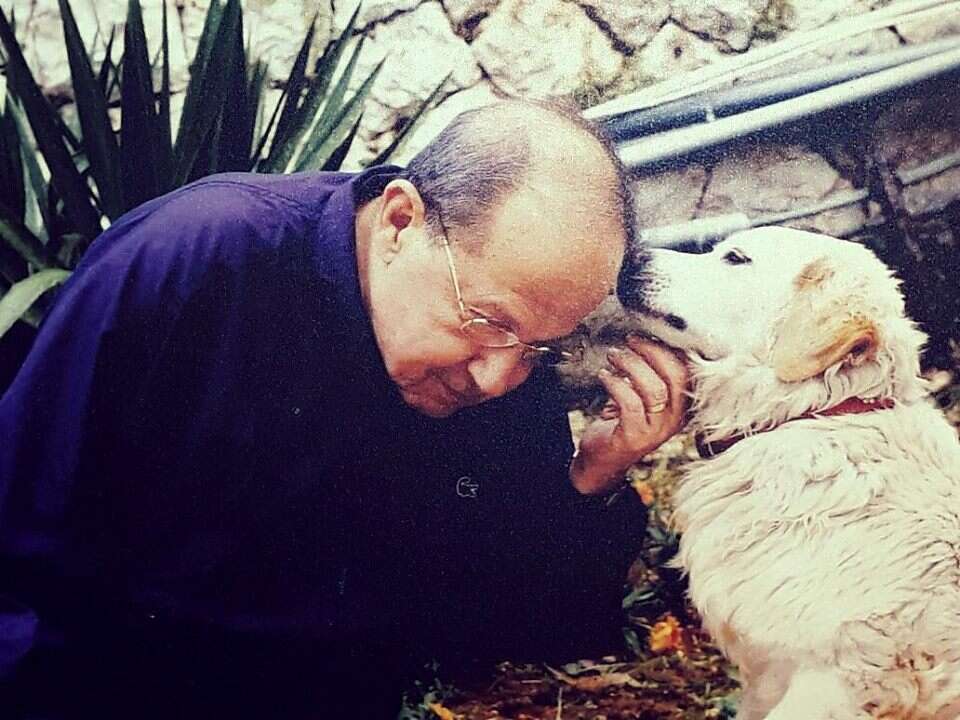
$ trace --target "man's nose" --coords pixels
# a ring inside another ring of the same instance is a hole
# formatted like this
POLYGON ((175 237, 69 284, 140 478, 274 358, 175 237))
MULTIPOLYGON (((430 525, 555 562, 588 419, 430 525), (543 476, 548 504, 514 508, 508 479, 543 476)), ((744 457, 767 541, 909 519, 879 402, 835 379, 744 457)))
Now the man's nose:
POLYGON ((531 368, 522 361, 523 353, 523 348, 519 346, 510 348, 486 348, 468 363, 468 371, 477 387, 485 397, 497 397, 504 394, 518 385, 526 378, 531 368))

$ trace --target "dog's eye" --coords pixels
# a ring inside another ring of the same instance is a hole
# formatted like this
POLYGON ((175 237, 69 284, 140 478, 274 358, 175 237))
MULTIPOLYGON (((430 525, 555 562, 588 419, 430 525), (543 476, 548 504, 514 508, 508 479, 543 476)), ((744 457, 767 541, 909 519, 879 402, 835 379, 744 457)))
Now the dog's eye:
POLYGON ((753 261, 741 251, 738 249, 732 249, 726 253, 723 257, 724 262, 732 265, 747 264, 753 261))

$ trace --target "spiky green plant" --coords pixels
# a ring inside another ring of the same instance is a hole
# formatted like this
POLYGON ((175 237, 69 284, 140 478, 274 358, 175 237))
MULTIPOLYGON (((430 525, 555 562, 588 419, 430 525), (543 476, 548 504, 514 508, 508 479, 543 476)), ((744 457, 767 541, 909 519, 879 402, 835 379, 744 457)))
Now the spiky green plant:
MULTIPOLYGON (((110 222, 137 205, 198 178, 222 171, 284 172, 339 169, 361 122, 363 105, 384 63, 378 64, 353 94, 348 92, 364 42, 361 36, 340 68, 354 32, 358 8, 343 31, 306 72, 317 19, 313 19, 277 103, 264 123, 265 63, 251 58, 244 40, 241 0, 212 0, 190 69, 190 77, 176 136, 171 129, 168 21, 164 3, 159 88, 155 86, 139 0, 128 0, 123 56, 114 63, 112 30, 106 43, 105 56, 97 71, 82 40, 68 0, 58 0, 80 131, 78 139, 38 86, 18 44, 13 20, 0 11, 0 46, 5 64, 5 82, 0 77, 0 338, 18 319, 36 325, 43 311, 36 301, 68 277, 89 244, 110 222), (110 116, 119 107, 119 129, 110 116)), ((394 151, 438 95, 446 77, 375 162, 383 162, 394 151)))

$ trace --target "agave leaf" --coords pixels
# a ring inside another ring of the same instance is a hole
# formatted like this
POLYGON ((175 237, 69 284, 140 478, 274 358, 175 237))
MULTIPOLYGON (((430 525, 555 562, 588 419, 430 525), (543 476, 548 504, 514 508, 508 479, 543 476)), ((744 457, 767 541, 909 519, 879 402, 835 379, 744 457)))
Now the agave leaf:
MULTIPOLYGON (((295 170, 302 170, 323 165, 324 153, 330 154, 343 138, 342 134, 338 139, 335 131, 345 124, 347 129, 354 122, 356 115, 351 116, 351 113, 359 114, 363 103, 384 64, 383 59, 347 103, 342 103, 363 46, 363 38, 361 38, 339 80, 327 99, 322 112, 313 127, 306 143, 301 147, 299 156, 294 162, 295 170)), ((343 135, 348 131, 343 128, 343 135)))
MULTIPOLYGON (((262 153, 270 136, 271 132, 278 117, 281 107, 285 105, 287 95, 286 88, 284 88, 276 104, 266 127, 259 134, 260 139, 252 156, 252 161, 257 170, 263 172, 268 172, 267 167, 268 158, 263 158, 262 153)), ((275 142, 271 149, 276 146, 275 142)))
POLYGON ((180 146, 183 142, 182 138, 196 122, 196 117, 203 93, 203 86, 205 81, 206 69, 211 57, 218 29, 224 13, 224 6, 220 0, 211 0, 205 19, 204 24, 193 59, 190 65, 190 79, 187 88, 177 136, 176 145, 180 146))
POLYGON ((125 197, 125 208, 130 209, 160 194, 161 190, 157 129, 158 124, 152 80, 152 75, 139 0, 129 0, 127 17, 124 35, 124 61, 121 94, 122 119, 121 124, 121 176, 125 197))
POLYGON ((34 274, 14 284, 0 300, 0 338, 4 335, 33 305, 39 297, 52 288, 66 281, 71 274, 68 270, 56 269, 47 269, 34 274))
POLYGON ((256 108, 250 114, 248 96, 247 58, 243 40, 243 29, 242 14, 240 14, 232 38, 227 38, 227 42, 232 44, 232 51, 228 68, 228 83, 225 89, 219 121, 218 156, 216 163, 212 167, 212 172, 242 171, 248 169, 249 157, 253 139, 254 126, 256 121, 256 108))
POLYGON ((12 249, 27 262, 37 268, 48 268, 55 265, 43 243, 21 223, 14 217, 14 213, 8 207, 0 205, 0 237, 7 246, 12 249))
POLYGON ((22 222, 25 215, 26 203, 24 170, 20 155, 20 138, 12 112, 8 106, 12 104, 12 98, 6 97, 6 85, 3 81, 0 85, 0 153, 0 200, 10 208, 15 218, 22 222))
POLYGON ((418 107, 408 122, 404 125, 390 144, 367 165, 373 166, 383 164, 396 152, 400 149, 411 136, 414 129, 419 126, 426 112, 433 104, 452 73, 450 71, 423 102, 418 107))
POLYGON ((160 191, 164 192, 172 188, 172 177, 174 162, 170 104, 171 88, 169 52, 169 40, 167 7, 168 3, 164 0, 162 14, 162 69, 158 119, 158 152, 160 183, 160 191))
POLYGON ((107 104, 94 73, 68 0, 59 0, 59 4, 64 35, 78 115, 83 137, 83 147, 98 189, 100 204, 109 218, 116 219, 123 211, 123 200, 119 177, 119 151, 107 111, 107 104))
POLYGON ((39 148, 51 172, 51 183, 56 187, 64 201, 66 214, 77 230, 91 239, 97 236, 101 230, 100 217, 92 203, 89 188, 77 171, 64 143, 62 133, 55 117, 56 113, 44 97, 27 64, 11 27, 4 13, 0 8, 0 39, 7 52, 7 75, 10 86, 21 101, 39 148))
POLYGON ((252 66, 247 92, 247 113, 251 123, 251 131, 250 142, 252 146, 254 138, 260 138, 255 148, 250 148, 247 163, 243 170, 252 170, 258 162, 263 146, 265 134, 262 127, 263 117, 264 87, 267 75, 267 64, 259 60, 252 66))
POLYGON ((11 94, 7 96, 7 110, 17 129, 18 136, 20 140, 19 155, 22 165, 26 170, 24 224, 38 237, 45 242, 53 235, 53 219, 48 211, 45 199, 48 194, 48 189, 40 163, 41 159, 34 150, 33 137, 23 110, 19 103, 11 94))
POLYGON ((122 55, 113 66, 109 86, 105 95, 108 101, 108 107, 113 108, 120 107, 120 100, 110 100, 121 92, 122 82, 122 75, 124 63, 122 55))
POLYGON ((113 25, 106 45, 104 59, 99 69, 97 79, 98 85, 104 97, 109 100, 109 84, 111 69, 116 70, 112 59, 112 53, 113 45, 116 33, 116 26, 113 25))
POLYGON ((329 156, 325 161, 320 169, 323 171, 336 171, 340 169, 347 155, 362 121, 363 113, 360 113, 350 129, 346 136, 340 144, 329 156))
POLYGON ((309 28, 291 70, 285 85, 286 101, 283 106, 283 110, 278 120, 274 143, 277 147, 287 138, 291 130, 292 124, 299 108, 305 82, 305 73, 310 49, 315 34, 318 12, 314 14, 309 28))
POLYGON ((203 101, 197 108, 193 125, 185 127, 182 120, 175 153, 174 186, 179 186, 189 177, 202 147, 215 125, 230 87, 235 87, 235 74, 239 68, 245 71, 233 58, 237 48, 235 40, 241 20, 241 9, 239 0, 228 0, 223 11, 223 16, 218 26, 214 44, 218 51, 211 54, 207 65, 196 79, 202 82, 201 91, 203 101))
MULTIPOLYGON (((360 7, 359 3, 346 26, 337 39, 327 47, 315 65, 315 76, 308 86, 306 95, 296 112, 287 136, 279 141, 275 139, 263 168, 268 172, 281 172, 286 171, 295 152, 314 123, 318 112, 326 99, 327 90, 351 35, 360 7)), ((289 93, 286 99, 287 104, 292 101, 289 93)))

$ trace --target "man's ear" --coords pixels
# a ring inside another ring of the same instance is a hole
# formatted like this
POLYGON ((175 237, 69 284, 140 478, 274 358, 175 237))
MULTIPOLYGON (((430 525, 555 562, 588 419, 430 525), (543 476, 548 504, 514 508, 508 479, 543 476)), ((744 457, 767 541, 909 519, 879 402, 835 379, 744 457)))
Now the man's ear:
POLYGON ((858 306, 857 299, 834 290, 833 271, 824 257, 806 266, 796 278, 794 298, 778 329, 772 350, 772 363, 778 379, 785 382, 798 382, 820 374, 833 365, 841 361, 850 366, 859 366, 873 358, 879 343, 879 334, 875 323, 866 310, 858 306))
POLYGON ((425 206, 421 195, 412 183, 404 179, 393 179, 384 189, 381 195, 382 202, 378 218, 378 233, 381 237, 380 247, 381 253, 388 262, 399 252, 407 239, 406 229, 422 229, 425 223, 425 206))

